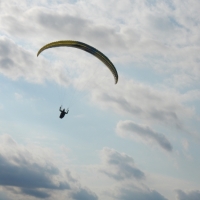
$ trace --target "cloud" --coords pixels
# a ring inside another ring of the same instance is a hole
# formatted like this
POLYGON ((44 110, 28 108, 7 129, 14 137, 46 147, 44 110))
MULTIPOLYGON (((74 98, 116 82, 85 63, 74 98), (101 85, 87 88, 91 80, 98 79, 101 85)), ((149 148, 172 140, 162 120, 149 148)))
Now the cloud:
POLYGON ((24 188, 20 191, 24 194, 25 194, 36 197, 36 198, 40 198, 41 199, 50 197, 51 195, 45 192, 36 190, 34 189, 30 189, 24 188))
POLYGON ((176 193, 177 191, 177 200, 199 200, 200 198, 200 191, 199 190, 193 191, 189 191, 191 192, 185 193, 185 192, 181 190, 177 190, 176 193))
MULTIPOLYGON (((199 78, 199 67, 198 57, 199 47, 187 46, 181 42, 175 43, 183 37, 186 43, 188 36, 188 29, 183 27, 189 26, 189 23, 182 25, 178 12, 185 16, 181 11, 186 9, 184 6, 179 7, 177 3, 156 2, 150 5, 139 1, 122 3, 118 0, 115 4, 115 12, 111 11, 112 15, 109 18, 103 15, 112 6, 108 3, 97 2, 96 6, 88 2, 75 2, 73 5, 69 3, 58 5, 54 11, 50 8, 39 7, 27 8, 20 12, 16 6, 8 7, 8 14, 0 16, 2 19, 1 28, 14 38, 23 37, 23 41, 32 47, 38 49, 47 42, 67 38, 83 41, 95 46, 105 53, 111 52, 111 57, 120 69, 121 64, 126 69, 127 62, 133 71, 141 67, 158 72, 157 76, 162 75, 162 80, 160 84, 177 86, 187 83, 198 82, 199 78), (89 8, 93 8, 102 14, 102 18, 93 18, 88 10, 89 8), (160 33, 157 27, 164 21, 170 31, 173 26, 172 32, 161 29, 167 36, 160 33), (118 27, 110 25, 118 23, 118 27), (183 33, 181 32, 182 37, 180 37, 180 28, 183 33), (168 42, 163 45, 163 40, 168 42)), ((189 109, 184 109, 184 106, 172 101, 167 95, 177 97, 177 95, 171 94, 174 91, 164 92, 153 90, 148 87, 137 84, 135 86, 140 89, 140 102, 147 104, 148 97, 144 95, 150 95, 150 103, 148 110, 133 99, 132 103, 131 101, 123 96, 108 95, 108 92, 98 94, 99 101, 108 102, 115 102, 126 112, 141 116, 146 114, 146 117, 162 121, 166 123, 175 123, 172 125, 179 129, 183 128, 184 122, 181 121, 180 116, 188 116, 189 109), (151 97, 159 99, 159 95, 161 98, 157 102, 160 107, 153 106, 151 97), (180 107, 185 113, 177 113, 180 107), (171 107, 174 106, 175 110, 171 107)), ((13 56, 2 57, 2 62, 4 67, 0 72, 7 76, 9 70, 9 77, 15 77, 24 75, 26 80, 44 81, 47 77, 67 85, 68 80, 62 76, 62 71, 52 75, 48 68, 48 62, 37 68, 38 63, 32 60, 22 67, 15 63, 25 63, 21 58, 18 62, 14 58, 14 53, 13 56), (15 65, 15 70, 10 69, 15 65)), ((128 87, 124 92, 130 92, 135 93, 134 83, 129 83, 134 87, 128 87)), ((61 50, 58 54, 53 54, 66 60, 66 51, 64 55, 61 50)), ((124 84, 120 75, 119 81, 124 84)), ((72 63, 67 60, 69 65, 72 63)))
MULTIPOLYGON (((67 38, 83 41, 95 46, 107 54, 110 51, 112 61, 120 68, 128 63, 134 73, 135 68, 143 66, 144 69, 151 69, 156 71, 164 74, 163 79, 160 84, 170 85, 171 83, 176 85, 199 80, 198 48, 193 46, 184 46, 184 48, 179 47, 183 42, 178 40, 183 37, 185 40, 189 37, 184 34, 186 27, 195 28, 187 22, 182 22, 178 12, 185 16, 181 11, 186 9, 184 6, 179 7, 175 2, 167 3, 165 1, 148 4, 136 0, 133 4, 128 1, 122 4, 119 0, 115 4, 115 12, 111 11, 112 15, 109 18, 105 16, 95 18, 91 17, 91 13, 87 9, 92 8, 103 14, 107 11, 111 4, 104 2, 104 3, 97 1, 96 6, 88 2, 61 3, 56 6, 56 9, 52 10, 51 6, 43 7, 38 6, 19 8, 16 4, 12 6, 7 5, 5 8, 7 12, 1 15, 1 29, 8 34, 6 38, 0 38, 0 73, 15 80, 22 77, 26 80, 38 83, 42 83, 46 80, 53 80, 62 85, 68 85, 70 80, 61 64, 49 62, 42 57, 38 58, 35 55, 37 51, 42 45, 51 41, 67 38), (23 36, 24 48, 29 49, 35 48, 35 54, 30 51, 25 50, 16 44, 20 44, 23 36), (167 24, 167 30, 160 27, 162 23, 167 24), (163 36, 165 40, 167 44, 163 44, 163 36), (12 38, 15 43, 7 38, 12 38), (116 26, 111 24, 119 24, 116 26), (163 35, 163 32, 168 35, 163 35)), ((166 88, 157 89, 153 86, 142 84, 132 81, 125 81, 121 74, 119 78, 119 83, 117 93, 109 91, 110 87, 105 90, 97 89, 92 91, 93 100, 105 107, 112 107, 116 112, 125 113, 156 122, 161 122, 166 125, 187 132, 184 119, 194 114, 194 110, 182 104, 184 95, 171 91, 167 91, 166 88)), ((66 52, 58 51, 52 55, 63 64, 66 60, 66 52)), ((79 62, 70 60, 72 54, 69 55, 67 62, 70 66, 75 65, 79 71, 85 57, 79 62)), ((75 81, 79 80, 79 85, 83 85, 82 80, 88 80, 88 69, 87 73, 81 72, 75 81)), ((101 81, 105 74, 99 69, 99 75, 94 82, 101 81)), ((97 63, 91 59, 90 66, 97 63)), ((92 12, 92 15, 96 16, 96 12, 92 12)), ((48 58, 49 61, 54 58, 48 58)), ((106 87, 109 83, 105 83, 106 87)), ((91 84, 87 87, 91 88, 91 84)))
POLYGON ((39 155, 36 150, 35 152, 33 147, 26 147, 22 145, 17 144, 9 135, 1 135, 0 138, 0 184, 4 189, 12 194, 15 194, 21 196, 26 195, 41 199, 50 197, 58 192, 66 197, 72 193, 71 198, 75 200, 81 197, 82 192, 86 196, 91 197, 91 199, 97 199, 96 194, 87 189, 82 188, 80 182, 72 177, 70 170, 67 169, 63 171, 57 164, 53 162, 54 160, 52 152, 46 151, 42 148, 40 148, 39 155))
POLYGON ((163 134, 156 132, 149 127, 144 125, 140 125, 133 122, 134 121, 125 120, 127 121, 122 121, 118 122, 116 130, 119 136, 126 138, 129 138, 134 140, 135 136, 136 136, 143 140, 142 141, 147 143, 152 142, 157 144, 163 149, 170 152, 173 148, 171 143, 169 141, 163 134))
POLYGON ((120 153, 113 149, 107 148, 103 148, 103 149, 101 152, 101 157, 104 164, 104 168, 103 168, 99 171, 101 172, 107 175, 107 176, 116 180, 119 181, 130 179, 142 180, 145 179, 145 175, 141 170, 136 167, 134 162, 133 158, 123 153, 120 153))
POLYGON ((184 105, 183 100, 181 94, 173 90, 157 88, 153 87, 137 82, 130 80, 126 80, 122 77, 120 77, 119 84, 115 88, 111 86, 108 82, 104 81, 99 87, 93 88, 92 93, 92 100, 96 103, 103 108, 112 110, 119 114, 131 117, 139 118, 147 123, 164 125, 169 128, 187 133, 192 134, 188 129, 186 122, 187 119, 195 116, 194 114, 194 110, 184 105))
POLYGON ((151 190, 148 188, 143 188, 143 189, 136 187, 132 185, 131 184, 131 188, 127 188, 123 187, 120 191, 116 198, 116 199, 123 200, 131 200, 134 196, 134 200, 163 200, 167 200, 166 198, 156 191, 155 190, 151 190))
POLYGON ((109 196, 113 198, 113 199, 126 200, 130 200, 134 198, 136 200, 168 200, 158 192, 156 190, 148 188, 145 184, 147 177, 143 171, 137 167, 132 157, 129 156, 124 153, 120 153, 115 150, 110 148, 104 147, 101 151, 101 153, 100 153, 103 166, 101 167, 99 171, 109 177, 117 181, 117 184, 115 184, 114 188, 106 189, 105 196, 106 194, 105 198, 109 196))
POLYGON ((3 191, 0 191, 0 199, 5 200, 11 200, 13 199, 9 198, 5 191, 1 192, 3 191))
POLYGON ((37 82, 41 82, 45 75, 45 70, 40 69, 37 67, 37 63, 32 54, 17 45, 12 41, 6 38, 2 37, 0 37, 0 73, 14 80, 19 79, 17 78, 22 77, 26 80, 31 80, 37 82))
POLYGON ((127 1, 123 3, 117 0, 114 5, 105 1, 98 1, 94 4, 86 1, 73 1, 73 3, 69 1, 62 1, 50 3, 49 1, 37 2, 28 4, 24 2, 22 8, 14 3, 6 4, 3 10, 5 10, 1 16, 0 21, 1 30, 12 38, 23 39, 23 42, 38 48, 42 45, 51 41, 67 38, 74 40, 80 40, 88 43, 107 52, 111 52, 118 65, 122 63, 124 67, 128 63, 133 66, 132 70, 142 66, 147 69, 152 69, 153 71, 162 72, 166 75, 164 78, 165 84, 169 84, 177 87, 186 86, 191 86, 194 84, 198 84, 200 76, 199 65, 199 25, 198 16, 194 13, 198 13, 199 3, 192 1, 184 1, 184 5, 181 1, 172 1, 168 2, 164 1, 147 2, 142 2, 137 0, 133 2, 127 1), (188 11, 188 6, 194 7, 188 11), (47 7, 40 6, 44 4, 47 7))
POLYGON ((115 199, 124 200, 131 200, 134 196, 134 200, 167 200, 164 196, 157 192, 157 191, 149 189, 148 187, 138 187, 134 185, 128 185, 128 186, 120 188, 119 187, 119 192, 116 192, 115 197, 115 199))
MULTIPOLYGON (((56 63, 58 71, 52 72, 52 61, 55 57, 67 65, 71 65, 71 57, 60 50, 54 54, 43 54, 40 58, 36 58, 36 52, 40 47, 48 42, 61 39, 76 39, 93 45, 106 53, 116 66, 119 71, 119 83, 115 88, 110 86, 112 82, 101 81, 104 74, 100 68, 99 75, 94 82, 88 88, 95 103, 106 109, 110 109, 120 115, 125 115, 125 119, 139 119, 145 124, 153 125, 149 127, 139 124, 134 124, 134 130, 143 134, 142 140, 151 140, 162 148, 170 151, 170 142, 154 129, 154 125, 164 126, 177 132, 190 132, 187 128, 188 121, 195 115, 195 109, 187 101, 183 93, 190 94, 185 91, 192 89, 184 87, 198 86, 200 77, 199 62, 200 39, 199 34, 199 2, 195 0, 157 1, 126 0, 122 1, 113 1, 97 0, 95 4, 91 1, 70 1, 58 0, 28 1, 22 0, 17 3, 13 0, 7 1, 1 1, 0 10, 0 35, 6 35, 0 39, 0 74, 14 80, 22 78, 29 82, 42 83, 46 80, 54 80, 64 85, 69 83, 68 77, 63 75, 60 63, 56 63), (144 84, 134 81, 129 81, 122 76, 127 75, 133 80, 138 80, 142 77, 144 84), (156 72, 154 78, 150 78, 150 72, 156 72), (180 92, 174 91, 184 86, 180 92), (173 89, 167 90, 168 85, 173 89), (167 87, 158 87, 163 84, 167 87), (155 80, 156 85, 151 84, 155 80), (91 91, 92 85, 96 85, 91 91)), ((135 174, 131 170, 137 169, 133 163, 127 161, 128 169, 116 164, 107 163, 113 171, 107 171, 113 179, 127 180, 128 174, 135 178, 135 174), (118 169, 122 174, 117 175, 118 169)), ((18 163, 11 157, 12 164, 3 153, 2 162, 16 170, 26 169, 26 164, 20 159, 18 163)), ((53 187, 57 186, 51 178, 59 176, 59 182, 64 182, 58 174, 48 171, 46 177, 43 169, 42 179, 46 178, 43 182, 43 187, 48 187, 45 180, 51 179, 53 187)), ((45 197, 46 188, 35 188, 23 188, 26 193, 38 195, 45 197)), ((25 160, 30 169, 27 173, 39 174, 37 171, 46 167, 36 160, 36 169, 33 173, 33 164, 25 160)), ((70 186, 76 183, 69 173, 64 173, 70 186)), ((89 74, 80 74, 79 84, 89 74)), ((191 100, 200 98, 195 90, 195 97, 188 95, 191 100)), ((76 62, 81 66, 83 61, 86 57, 76 62)), ((91 67, 95 62, 86 59, 91 67)), ((52 166, 56 169, 60 170, 58 166, 52 166)), ((54 189, 59 192, 64 190, 54 189)))
MULTIPOLYGON (((44 41, 57 40, 61 40, 66 36, 72 40, 78 40, 87 41, 94 44, 99 45, 97 46, 102 47, 106 45, 110 50, 113 45, 118 49, 125 46, 122 37, 118 34, 116 32, 114 28, 104 25, 98 25, 92 20, 88 18, 81 16, 78 10, 77 11, 78 6, 72 8, 76 10, 76 14, 71 14, 70 15, 71 11, 67 12, 62 10, 62 8, 58 9, 57 11, 53 11, 50 9, 42 7, 34 7, 30 9, 25 10, 21 10, 21 14, 19 16, 19 9, 17 8, 8 11, 10 15, 4 15, 0 18, 1 24, 2 29, 10 35, 20 38, 22 37, 26 37, 28 42, 32 43, 28 38, 34 38, 37 45, 38 41, 41 45, 44 41), (15 16, 18 14, 17 19, 15 16), (50 34, 45 34, 48 32, 50 34), (31 20, 31 24, 29 23, 31 20)), ((66 4, 66 9, 71 7, 71 4, 66 4)))
POLYGON ((21 147, 8 135, 1 136, 0 159, 0 185, 5 187, 6 186, 11 186, 20 188, 22 193, 30 195, 37 197, 44 198, 50 196, 48 190, 69 190, 70 186, 68 182, 64 181, 59 181, 60 174, 60 170, 52 163, 43 158, 42 162, 32 153, 27 148, 21 147), (57 177, 58 181, 54 182, 54 178, 57 177), (40 191, 37 189, 48 189, 46 190, 40 191))
POLYGON ((96 194, 92 192, 88 189, 86 189, 82 188, 75 192, 70 195, 74 200, 98 200, 98 198, 96 194))
POLYGON ((62 190, 71 188, 67 182, 62 182, 54 183, 51 179, 50 177, 52 177, 59 174, 57 173, 59 173, 58 169, 50 165, 51 166, 41 166, 35 163, 32 163, 25 158, 21 158, 21 155, 16 155, 16 157, 10 158, 9 159, 4 156, 1 155, 0 158, 1 164, 1 168, 2 170, 0 174, 0 185, 7 186, 15 186, 23 188, 38 188, 55 189, 62 190))
POLYGON ((24 49, 12 41, 4 37, 0 37, 0 73, 13 80, 18 80, 16 79, 22 78, 27 81, 30 82, 42 84, 45 80, 53 80, 63 85, 68 85, 69 83, 68 77, 62 67, 60 67, 54 63, 54 67, 47 61, 42 60, 44 59, 37 59, 36 54, 37 53, 34 54, 24 49))

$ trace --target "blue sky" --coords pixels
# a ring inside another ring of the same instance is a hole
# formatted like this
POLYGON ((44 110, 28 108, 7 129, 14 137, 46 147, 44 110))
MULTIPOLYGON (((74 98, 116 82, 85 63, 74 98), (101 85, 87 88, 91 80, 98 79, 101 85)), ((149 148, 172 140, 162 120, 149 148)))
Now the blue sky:
POLYGON ((0 0, 0 199, 11 200, 59 199, 80 200, 128 200, 132 199, 137 200, 200 200, 199 145, 200 141, 200 109, 199 105, 200 95, 199 87, 200 75, 200 39, 199 35, 200 25, 199 12, 200 2, 193 0, 136 0, 110 1, 100 0, 92 1, 82 0, 78 1, 66 0, 37 0, 31 1, 25 0, 13 1, 0 0), (114 63, 119 75, 119 81, 115 86, 113 77, 109 70, 95 57, 78 49, 68 48, 59 48, 49 49, 43 52, 37 57, 38 50, 46 44, 57 40, 75 40, 87 43, 104 53, 114 63), (69 113, 61 120, 59 116, 59 108, 62 104, 65 108, 69 107, 69 113))

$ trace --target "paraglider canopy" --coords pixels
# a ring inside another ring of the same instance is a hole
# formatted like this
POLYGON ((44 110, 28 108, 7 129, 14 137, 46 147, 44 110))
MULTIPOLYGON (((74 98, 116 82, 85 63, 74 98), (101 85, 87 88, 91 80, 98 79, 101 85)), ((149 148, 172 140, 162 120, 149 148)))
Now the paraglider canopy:
POLYGON ((117 84, 118 80, 118 74, 116 69, 112 62, 102 53, 93 47, 89 45, 78 41, 65 40, 63 41, 58 41, 47 44, 40 49, 37 54, 37 57, 43 51, 49 48, 60 47, 64 46, 68 47, 72 47, 80 49, 85 51, 95 56, 105 64, 109 69, 113 75, 115 80, 115 84, 117 84))

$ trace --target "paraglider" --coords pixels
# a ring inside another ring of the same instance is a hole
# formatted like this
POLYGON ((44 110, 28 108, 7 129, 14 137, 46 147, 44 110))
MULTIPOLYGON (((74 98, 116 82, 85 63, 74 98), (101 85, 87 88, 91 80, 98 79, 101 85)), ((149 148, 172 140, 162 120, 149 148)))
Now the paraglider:
MULTIPOLYGON (((95 56, 96 57, 106 65, 113 75, 114 76, 115 84, 117 84, 118 80, 118 74, 116 69, 112 62, 101 52, 93 47, 89 45, 78 41, 64 40, 62 41, 58 41, 47 44, 44 46, 38 51, 37 56, 43 51, 50 48, 59 47, 72 47, 80 49, 85 51, 95 56)), ((62 111, 61 106, 59 110, 61 112, 60 117, 61 119, 66 115, 64 114, 68 114, 69 110, 68 108, 66 112, 64 108, 62 111)))
POLYGON ((65 114, 68 114, 69 110, 68 108, 66 113, 64 108, 62 111, 61 107, 62 109, 62 105, 59 110, 61 113, 60 112, 60 117, 61 119, 64 118, 65 114))

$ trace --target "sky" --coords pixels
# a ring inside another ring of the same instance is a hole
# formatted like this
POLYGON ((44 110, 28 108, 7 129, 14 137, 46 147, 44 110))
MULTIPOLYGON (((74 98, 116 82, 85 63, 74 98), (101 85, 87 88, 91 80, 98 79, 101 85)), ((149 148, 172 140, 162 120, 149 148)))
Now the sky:
POLYGON ((199 104, 200 96, 200 19, 199 15, 200 5, 200 0, 93 0, 0 0, 0 199, 7 200, 35 200, 39 199, 52 200, 56 199, 67 200, 200 200, 200 175, 199 171, 200 163, 200 108, 199 104), (60 40, 75 40, 89 44, 105 54, 112 62, 118 70, 119 80, 115 85, 113 75, 102 62, 92 55, 78 49, 67 47, 52 48, 44 51, 37 57, 38 50, 45 44, 60 40), (63 119, 59 119, 61 104, 63 108, 69 108, 69 112, 63 119))

